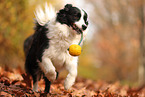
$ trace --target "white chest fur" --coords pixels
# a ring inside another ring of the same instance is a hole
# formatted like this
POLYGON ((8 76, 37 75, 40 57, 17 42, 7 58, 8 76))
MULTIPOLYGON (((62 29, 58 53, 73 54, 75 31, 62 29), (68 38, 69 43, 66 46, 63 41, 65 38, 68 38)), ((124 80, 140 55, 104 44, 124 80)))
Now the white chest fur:
POLYGON ((51 21, 51 23, 50 21, 48 25, 49 33, 48 31, 47 36, 49 40, 49 48, 44 50, 43 57, 41 58, 45 58, 45 57, 49 58, 52 62, 52 64, 53 64, 57 71, 61 70, 64 66, 67 60, 70 60, 72 57, 69 53, 67 49, 68 49, 71 44, 78 44, 78 43, 80 39, 80 35, 76 35, 78 34, 74 31, 70 29, 71 28, 65 25, 62 25, 62 24, 51 21))

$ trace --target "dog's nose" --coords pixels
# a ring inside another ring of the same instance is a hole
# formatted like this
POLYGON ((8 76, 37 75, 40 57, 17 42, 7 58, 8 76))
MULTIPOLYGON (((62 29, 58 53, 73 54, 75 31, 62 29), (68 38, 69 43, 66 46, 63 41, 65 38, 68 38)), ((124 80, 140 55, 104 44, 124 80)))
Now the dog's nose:
POLYGON ((84 31, 87 27, 88 26, 82 25, 82 28, 84 31))

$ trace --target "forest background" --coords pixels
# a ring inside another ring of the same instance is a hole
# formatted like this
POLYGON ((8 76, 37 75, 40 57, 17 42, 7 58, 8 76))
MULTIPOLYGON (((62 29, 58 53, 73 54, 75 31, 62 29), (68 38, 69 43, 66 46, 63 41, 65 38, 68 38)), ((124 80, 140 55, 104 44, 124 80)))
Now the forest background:
MULTIPOLYGON (((77 4, 86 10, 89 15, 90 21, 89 32, 87 38, 83 47, 83 52, 79 58, 78 76, 95 80, 104 80, 110 82, 120 81, 123 84, 128 84, 134 86, 145 83, 145 50, 144 27, 144 0, 110 0, 112 1, 106 0, 80 0, 75 2, 77 4)), ((45 1, 52 4, 58 10, 63 7, 66 2, 62 0, 63 1, 57 0, 0 0, 0 66, 3 67, 16 68, 20 67, 24 73, 24 68, 25 58, 23 50, 23 43, 26 38, 30 35, 34 33, 33 26, 34 28, 34 12, 38 5, 43 6, 45 1)), ((64 73, 60 76, 66 76, 66 73, 64 73)))

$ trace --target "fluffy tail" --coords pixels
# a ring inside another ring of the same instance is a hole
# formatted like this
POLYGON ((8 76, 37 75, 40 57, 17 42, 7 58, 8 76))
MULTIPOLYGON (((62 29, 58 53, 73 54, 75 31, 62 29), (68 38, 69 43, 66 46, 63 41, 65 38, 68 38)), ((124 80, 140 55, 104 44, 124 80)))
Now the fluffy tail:
POLYGON ((49 21, 53 18, 55 17, 56 13, 55 9, 51 6, 53 5, 49 5, 49 7, 47 3, 45 3, 45 10, 41 9, 43 8, 39 6, 36 10, 35 12, 35 16, 38 23, 43 26, 49 21))

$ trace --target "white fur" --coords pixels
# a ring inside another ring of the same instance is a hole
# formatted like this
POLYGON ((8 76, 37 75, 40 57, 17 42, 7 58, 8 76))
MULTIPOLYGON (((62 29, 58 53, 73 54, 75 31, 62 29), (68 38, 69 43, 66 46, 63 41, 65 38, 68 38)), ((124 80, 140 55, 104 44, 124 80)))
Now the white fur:
POLYGON ((50 20, 55 17, 56 13, 55 9, 51 6, 53 5, 49 5, 49 7, 46 2, 45 5, 45 11, 43 11, 43 10, 39 5, 37 8, 35 13, 36 19, 37 20, 39 24, 43 26, 44 25, 50 20))
POLYGON ((82 24, 86 25, 85 24, 84 19, 83 20, 84 12, 85 11, 81 10, 81 17, 79 21, 75 23, 77 26, 77 27, 82 28, 82 24))
POLYGON ((40 67, 44 67, 46 69, 44 70, 42 69, 45 74, 47 74, 46 77, 50 80, 54 79, 56 78, 56 71, 57 71, 59 72, 60 70, 64 68, 68 70, 69 73, 65 81, 64 85, 65 89, 68 89, 74 84, 76 76, 77 76, 77 65, 78 57, 74 57, 70 55, 67 49, 68 49, 71 44, 78 44, 79 41, 81 36, 77 34, 74 30, 70 29, 68 26, 60 24, 61 23, 56 23, 55 20, 53 20, 48 23, 49 33, 48 32, 47 36, 50 40, 49 43, 49 48, 44 51, 42 59, 42 63, 40 67), (51 62, 49 61, 47 61, 47 64, 51 65, 47 67, 44 60, 49 58, 50 61, 51 60, 51 62), (51 79, 50 77, 51 75, 51 79), (48 71, 45 71, 46 70, 48 71))
MULTIPOLYGON (((66 89, 68 89, 74 84, 77 73, 78 57, 74 57, 70 55, 67 49, 68 49, 71 44, 78 44, 81 38, 81 35, 78 35, 76 31, 75 31, 67 25, 58 23, 55 19, 56 19, 54 13, 56 12, 51 12, 55 10, 50 10, 49 6, 44 8, 48 8, 44 10, 48 10, 50 11, 45 11, 45 14, 42 10, 36 11, 36 19, 40 25, 45 25, 47 22, 48 26, 49 32, 47 35, 47 36, 49 40, 49 48, 45 50, 42 57, 42 62, 38 64, 42 70, 47 78, 51 81, 53 82, 56 78, 56 71, 60 72, 59 71, 64 68, 68 71, 68 74, 66 79, 64 83, 65 90, 66 89), (51 16, 51 19, 46 17, 50 15, 52 14, 53 18, 51 16)), ((82 22, 83 17, 82 15, 81 20, 76 24, 80 27, 82 27, 83 23, 84 24, 86 23, 82 22)), ((84 39, 85 37, 87 32, 86 31, 88 30, 84 31, 84 39)), ((52 6, 51 9, 53 9, 52 6)))
POLYGON ((36 82, 33 86, 33 90, 37 92, 38 90, 38 82, 36 82))

